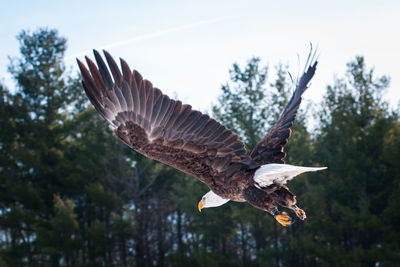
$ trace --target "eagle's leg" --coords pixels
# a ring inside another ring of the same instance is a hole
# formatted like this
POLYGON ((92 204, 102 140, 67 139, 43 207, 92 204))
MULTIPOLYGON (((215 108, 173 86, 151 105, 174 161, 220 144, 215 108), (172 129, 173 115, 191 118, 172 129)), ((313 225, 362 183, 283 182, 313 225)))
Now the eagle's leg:
POLYGON ((271 213, 278 222, 283 226, 288 226, 292 224, 293 222, 293 221, 289 215, 285 212, 282 212, 277 209, 271 212, 271 213))
POLYGON ((268 195, 264 196, 264 204, 267 211, 272 214, 277 221, 283 226, 288 226, 292 224, 293 222, 292 218, 285 212, 283 212, 279 211, 277 205, 276 207, 276 202, 271 195, 268 195))
POLYGON ((280 224, 284 226, 288 226, 292 224, 292 220, 290 216, 285 212, 280 212, 276 204, 277 203, 272 195, 272 191, 276 189, 275 187, 260 188, 253 186, 248 186, 243 191, 243 195, 246 200, 252 205, 262 210, 270 213, 280 224))
POLYGON ((273 193, 272 195, 275 201, 281 206, 289 208, 293 210, 296 214, 298 218, 302 220, 306 219, 306 213, 296 205, 296 196, 289 190, 287 186, 283 185, 280 185, 273 193))
POLYGON ((305 211, 301 209, 295 204, 290 207, 290 208, 295 211, 295 212, 299 219, 303 220, 307 218, 305 217, 307 217, 305 212, 303 212, 305 211))

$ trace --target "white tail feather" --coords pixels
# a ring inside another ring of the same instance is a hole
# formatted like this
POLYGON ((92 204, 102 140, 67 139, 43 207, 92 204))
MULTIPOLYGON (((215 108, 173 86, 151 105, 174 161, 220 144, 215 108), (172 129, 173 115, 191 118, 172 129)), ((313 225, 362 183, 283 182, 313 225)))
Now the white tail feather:
POLYGON ((255 173, 253 180, 254 179, 256 186, 262 187, 266 187, 274 183, 277 184, 284 184, 296 176, 302 173, 307 172, 312 172, 327 169, 327 167, 309 167, 295 166, 287 164, 269 164, 261 166, 255 173))

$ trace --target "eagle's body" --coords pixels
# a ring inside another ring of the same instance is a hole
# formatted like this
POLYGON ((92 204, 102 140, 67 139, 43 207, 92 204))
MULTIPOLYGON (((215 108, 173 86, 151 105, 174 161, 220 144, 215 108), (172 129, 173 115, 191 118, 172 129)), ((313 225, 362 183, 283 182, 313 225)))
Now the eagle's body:
POLYGON ((291 208, 297 212, 301 210, 295 205, 296 201, 295 197, 284 184, 289 179, 302 172, 316 169, 303 169, 299 172, 291 173, 297 166, 283 165, 284 152, 283 148, 289 138, 292 124, 301 100, 301 96, 315 72, 317 62, 312 61, 298 83, 296 90, 278 121, 248 156, 245 147, 236 134, 208 116, 192 109, 190 105, 184 105, 179 101, 171 99, 145 79, 135 70, 131 71, 127 63, 121 59, 122 73, 111 56, 104 51, 111 74, 98 52, 94 51, 97 66, 86 57, 89 70, 78 60, 82 76, 82 81, 85 91, 96 110, 112 125, 117 136, 126 144, 141 154, 164 163, 197 178, 211 189, 211 198, 222 204, 229 200, 242 202, 246 201, 256 207, 271 213, 285 226, 290 218, 277 210, 276 204, 291 208), (271 167, 276 172, 280 180, 268 174, 271 167))

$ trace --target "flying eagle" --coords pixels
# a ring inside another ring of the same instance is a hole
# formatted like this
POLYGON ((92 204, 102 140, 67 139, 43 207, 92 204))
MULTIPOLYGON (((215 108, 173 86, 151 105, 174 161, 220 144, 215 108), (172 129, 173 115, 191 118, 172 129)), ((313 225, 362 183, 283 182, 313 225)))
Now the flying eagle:
POLYGON ((148 81, 142 78, 138 71, 132 70, 124 60, 120 58, 121 70, 107 51, 103 51, 108 65, 103 60, 100 54, 94 49, 94 55, 97 65, 87 57, 85 57, 88 68, 77 58, 77 61, 81 72, 83 88, 94 107, 114 128, 115 133, 120 140, 136 151, 152 159, 158 160, 200 180, 212 190, 203 196, 198 205, 198 209, 223 205, 230 200, 240 202, 248 202, 255 207, 268 212, 283 226, 291 225, 293 221, 287 213, 279 211, 277 205, 292 209, 302 221, 306 218, 305 212, 296 205, 296 198, 284 183, 301 173, 321 170, 325 168, 302 167, 285 164, 283 148, 291 134, 291 128, 301 101, 301 97, 315 73, 317 62, 310 51, 303 76, 299 79, 294 93, 280 117, 268 133, 256 146, 249 156, 246 152, 245 146, 236 134, 208 116, 177 100, 171 99, 148 81))

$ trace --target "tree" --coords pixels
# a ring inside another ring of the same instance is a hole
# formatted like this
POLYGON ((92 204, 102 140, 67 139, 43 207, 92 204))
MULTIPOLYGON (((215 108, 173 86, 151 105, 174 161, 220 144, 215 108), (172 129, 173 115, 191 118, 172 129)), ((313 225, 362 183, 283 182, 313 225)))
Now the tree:
MULTIPOLYGON (((34 264, 58 266, 63 263, 69 265, 76 263, 80 255, 96 257, 97 247, 108 248, 100 253, 102 257, 111 255, 112 248, 106 246, 107 240, 93 244, 96 235, 90 235, 97 222, 105 226, 110 226, 115 215, 122 215, 122 204, 116 192, 125 180, 120 178, 120 183, 110 183, 113 178, 104 174, 106 169, 111 171, 119 166, 115 162, 121 158, 111 156, 119 146, 107 150, 109 143, 117 143, 110 131, 93 110, 86 111, 87 105, 82 100, 87 102, 77 78, 70 78, 66 72, 62 61, 66 46, 66 40, 58 35, 57 30, 40 29, 33 33, 23 31, 17 37, 20 43, 21 57, 12 60, 9 70, 17 82, 19 89, 12 95, 1 89, 1 100, 2 126, 1 157, 7 159, 0 163, 0 176, 2 180, 2 212, 0 218, 0 225, 3 235, 8 236, 2 252, 3 258, 11 265, 34 264), (93 203, 97 203, 95 210, 89 208, 93 203), (110 184, 109 190, 104 190, 105 186, 110 184), (100 198, 108 198, 102 202, 100 198), (86 240, 83 244, 78 240, 86 240)), ((115 235, 111 227, 106 229, 115 235)), ((121 174, 116 171, 115 175, 121 174)))
MULTIPOLYGON (((273 125, 283 110, 292 93, 290 89, 294 90, 294 84, 289 82, 288 67, 281 64, 276 66, 277 77, 267 86, 267 79, 268 67, 260 67, 260 58, 253 58, 248 61, 246 66, 242 68, 237 64, 229 71, 231 82, 221 87, 222 93, 217 104, 213 108, 213 113, 216 119, 220 120, 223 124, 235 131, 245 143, 249 153, 267 132, 268 127, 273 125)), ((253 255, 257 255, 255 263, 262 264, 273 259, 276 266, 280 266, 288 258, 285 254, 289 253, 289 237, 297 230, 287 231, 276 225, 275 221, 263 212, 243 206, 232 214, 236 229, 242 236, 241 241, 243 257, 242 263, 246 264, 253 255)), ((291 152, 290 163, 301 163, 308 162, 308 154, 303 152, 308 150, 311 143, 310 136, 307 131, 304 113, 300 112, 299 118, 295 121, 294 133, 285 150, 291 152)), ((294 189, 302 188, 301 183, 297 183, 294 189)))
POLYGON ((335 265, 343 265, 347 264, 367 266, 374 266, 383 260, 387 252, 384 247, 384 219, 383 215, 395 187, 393 183, 396 179, 390 175, 392 168, 384 158, 385 153, 385 143, 396 140, 387 138, 396 124, 397 119, 395 115, 389 112, 387 103, 383 101, 382 94, 389 84, 389 78, 385 76, 375 77, 373 69, 367 69, 363 56, 359 56, 347 64, 346 78, 336 78, 333 86, 328 86, 320 117, 320 130, 315 142, 316 151, 315 156, 330 168, 326 174, 318 174, 310 183, 310 197, 308 205, 313 206, 312 211, 313 220, 308 229, 310 237, 314 241, 310 253, 314 257, 307 260, 314 261, 335 265))
POLYGON ((243 70, 237 63, 233 64, 233 68, 229 72, 232 83, 227 83, 221 87, 222 94, 219 98, 219 103, 213 106, 212 110, 214 117, 227 127, 235 131, 245 143, 247 148, 251 148, 255 146, 257 141, 263 133, 268 113, 267 106, 265 102, 266 95, 264 86, 267 78, 268 68, 260 66, 260 58, 251 58, 243 70))
MULTIPOLYGON (((198 213, 196 203, 209 188, 191 177, 145 157, 119 142, 108 125, 89 104, 80 84, 79 78, 65 71, 63 59, 67 41, 52 29, 40 29, 32 33, 23 30, 18 36, 21 56, 12 60, 9 69, 19 86, 12 94, 0 83, 0 266, 11 266, 258 266, 319 266, 323 265, 394 266, 400 259, 400 219, 398 211, 400 200, 400 128, 399 115, 389 110, 387 103, 382 100, 382 94, 390 82, 386 76, 376 77, 373 70, 367 68, 362 56, 349 63, 345 78, 338 78, 327 89, 325 100, 321 105, 316 133, 312 136, 307 128, 306 111, 300 110, 295 121, 292 135, 284 149, 288 154, 286 162, 298 165, 327 165, 328 171, 299 177, 290 182, 291 189, 296 193, 300 207, 305 207, 309 219, 288 228, 278 226, 271 216, 244 203, 232 203, 198 213)), ((276 77, 268 81, 268 67, 262 67, 259 58, 251 58, 243 68, 235 63, 230 71, 230 81, 222 86, 222 94, 213 108, 214 117, 239 134, 250 151, 281 113, 294 88, 284 65, 276 66, 276 77)))
POLYGON ((57 31, 42 29, 33 34, 23 31, 18 36, 22 58, 13 60, 9 70, 19 85, 19 89, 15 95, 9 97, 6 106, 9 111, 6 115, 7 123, 5 127, 7 134, 6 144, 1 151, 11 160, 2 166, 4 175, 4 189, 7 193, 7 208, 2 215, 3 225, 11 235, 9 250, 10 255, 18 255, 21 261, 32 261, 37 249, 35 245, 35 228, 42 220, 48 220, 53 213, 53 192, 61 191, 54 189, 60 186, 61 175, 55 171, 61 162, 64 147, 62 141, 63 136, 62 125, 63 117, 61 111, 73 100, 68 97, 70 90, 62 77, 63 69, 61 58, 65 50, 65 39, 57 36, 57 31))

